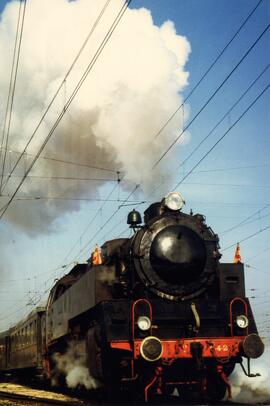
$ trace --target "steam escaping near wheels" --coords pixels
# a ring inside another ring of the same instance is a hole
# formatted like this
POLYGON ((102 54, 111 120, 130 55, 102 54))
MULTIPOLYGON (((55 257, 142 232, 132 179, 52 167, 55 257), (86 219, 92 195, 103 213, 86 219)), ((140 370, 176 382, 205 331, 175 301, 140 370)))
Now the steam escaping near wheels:
POLYGON ((231 375, 232 391, 232 400, 235 402, 250 404, 256 404, 260 403, 269 404, 270 402, 270 387, 269 383, 270 379, 270 348, 268 347, 265 351, 261 359, 257 359, 253 360, 253 369, 261 375, 253 378, 249 378, 243 374, 243 372, 238 366, 235 372, 231 375))
POLYGON ((53 355, 53 359, 55 363, 52 376, 52 384, 55 386, 61 385, 63 378, 64 378, 66 386, 73 389, 80 387, 83 387, 89 390, 98 388, 98 382, 90 374, 89 370, 86 365, 86 354, 84 350, 85 342, 80 342, 72 341, 68 343, 68 347, 64 353, 56 352, 53 355))

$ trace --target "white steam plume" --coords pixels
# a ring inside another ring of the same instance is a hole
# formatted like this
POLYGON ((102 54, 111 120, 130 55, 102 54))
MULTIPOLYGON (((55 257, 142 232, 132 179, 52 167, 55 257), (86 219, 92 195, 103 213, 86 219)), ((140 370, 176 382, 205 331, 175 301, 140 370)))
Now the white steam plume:
POLYGON ((232 375, 230 378, 232 385, 232 400, 237 403, 254 404, 262 403, 266 404, 270 404, 270 349, 268 348, 260 359, 251 361, 252 373, 260 373, 261 376, 250 378, 244 375, 243 371, 238 366, 236 371, 232 375))
MULTIPOLYGON (((127 10, 101 55, 47 146, 43 155, 122 171, 127 182, 140 184, 143 189, 153 188, 156 179, 172 170, 174 163, 172 155, 153 171, 153 165, 175 137, 177 130, 182 129, 186 112, 180 112, 154 141, 154 136, 183 100, 180 93, 187 84, 188 74, 184 69, 191 48, 186 38, 177 34, 173 22, 167 21, 160 28, 154 24, 150 12, 142 8, 127 10)), ((22 150, 52 98, 105 3, 100 0, 28 0, 10 134, 9 150, 14 151, 22 150)), ((28 150, 28 154, 15 172, 18 177, 23 175, 27 166, 45 138, 100 44, 124 1, 112 0, 90 39, 88 44, 71 73, 28 150)), ((67 211, 79 209, 79 201, 60 201, 49 200, 42 204, 28 204, 28 212, 23 202, 14 203, 7 213, 8 220, 28 230, 46 230, 55 219, 67 211)), ((79 181, 28 178, 18 194, 35 197, 97 197, 99 188, 104 183, 79 181)), ((19 1, 11 1, 2 13, 0 24, 0 94, 7 95, 12 56, 11 44, 15 37, 19 1)), ((39 159, 30 175, 70 177, 117 179, 116 173, 107 172, 57 163, 49 160, 39 159)), ((6 176, 18 156, 15 152, 9 152, 7 161, 6 176)), ((12 177, 4 193, 12 193, 18 182, 18 178, 12 177)), ((5 107, 3 102, 0 108, 0 122, 3 122, 5 107)), ((187 137, 182 137, 181 142, 185 141, 187 137)))
POLYGON ((84 387, 89 390, 92 389, 96 389, 98 385, 97 381, 91 376, 87 367, 86 366, 86 354, 84 350, 86 344, 82 341, 83 342, 70 342, 68 346, 67 350, 64 354, 56 353, 54 354, 53 358, 56 364, 54 379, 53 383, 57 385, 57 379, 59 376, 59 374, 64 374, 67 386, 70 388, 84 387))

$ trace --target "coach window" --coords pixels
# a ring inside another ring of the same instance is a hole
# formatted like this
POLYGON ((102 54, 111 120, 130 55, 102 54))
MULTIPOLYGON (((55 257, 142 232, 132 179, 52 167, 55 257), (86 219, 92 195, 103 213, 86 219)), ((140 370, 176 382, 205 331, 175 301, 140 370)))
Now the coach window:
POLYGON ((36 340, 36 320, 34 320, 33 323, 33 342, 37 341, 36 340))

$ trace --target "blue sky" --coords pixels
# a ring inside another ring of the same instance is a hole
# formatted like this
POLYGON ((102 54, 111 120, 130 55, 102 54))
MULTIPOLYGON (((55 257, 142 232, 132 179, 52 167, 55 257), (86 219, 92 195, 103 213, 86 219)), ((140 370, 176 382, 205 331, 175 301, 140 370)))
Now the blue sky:
MULTIPOLYGON (((269 89, 233 129, 203 161, 178 189, 186 200, 186 211, 200 212, 206 216, 207 222, 220 237, 221 250, 258 232, 255 236, 241 243, 241 253, 244 262, 249 266, 246 270, 246 286, 248 295, 256 297, 252 301, 262 335, 270 336, 270 275, 269 271, 270 229, 258 233, 270 224, 270 207, 264 208, 270 201, 269 171, 270 167, 269 106, 269 89), (249 223, 228 232, 224 232, 257 212, 249 223)), ((93 238, 97 231, 117 208, 117 204, 105 206, 86 233, 80 238, 81 234, 99 206, 85 202, 80 210, 57 220, 54 232, 33 238, 12 226, 4 224, 5 246, 10 261, 10 277, 6 277, 5 292, 19 291, 18 297, 10 299, 10 318, 0 319, 0 325, 6 327, 9 320, 14 320, 22 314, 30 297, 39 297, 34 292, 38 291, 42 293, 50 287, 54 279, 70 268, 60 268, 73 260, 86 260, 94 244, 119 236, 126 227, 124 218, 130 207, 120 209, 112 221, 107 224, 97 236, 93 238), (77 246, 67 258, 68 252, 78 240, 77 246), (88 247, 86 242, 93 239, 88 247)), ((228 1, 200 0, 134 0, 131 4, 132 8, 144 7, 150 10, 155 24, 159 26, 166 20, 172 20, 178 34, 185 36, 191 45, 191 53, 185 68, 189 73, 189 82, 184 91, 185 98, 258 2, 251 0, 228 1)), ((180 165, 260 73, 269 62, 269 30, 262 38, 216 96, 189 128, 190 141, 182 147, 176 146, 180 165)), ((270 5, 269 0, 263 0, 245 26, 188 101, 189 117, 187 123, 192 119, 269 23, 270 5)), ((168 191, 195 165, 219 138, 269 83, 269 68, 233 111, 189 160, 173 174, 173 179, 168 185, 168 191)), ((230 262, 235 252, 233 247, 224 251, 222 260, 230 262)), ((106 195, 110 186, 105 184, 101 190, 106 195)), ((0 294, 1 305, 7 296, 0 294)), ((7 2, 0 1, 0 11, 7 2)), ((119 190, 122 196, 127 196, 126 192, 119 190)), ((140 205, 141 212, 147 206, 140 205)), ((170 151, 166 157, 169 163, 170 151)), ((144 196, 139 196, 139 200, 144 200, 144 196)))

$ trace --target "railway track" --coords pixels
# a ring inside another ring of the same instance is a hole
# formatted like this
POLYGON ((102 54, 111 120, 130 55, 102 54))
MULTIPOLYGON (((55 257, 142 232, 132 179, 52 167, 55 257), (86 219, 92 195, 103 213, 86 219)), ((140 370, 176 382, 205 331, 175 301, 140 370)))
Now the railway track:
MULTIPOLYGON (((73 402, 54 399, 49 399, 43 398, 17 394, 13 394, 6 392, 0 392, 0 401, 1 405, 6 405, 4 404, 11 405, 36 405, 40 406, 51 405, 65 405, 78 406, 79 404, 78 402, 73 402), (12 401, 13 402, 8 402, 8 401, 12 401), (4 401, 5 403, 2 402, 4 401)), ((82 405, 83 405, 83 403, 79 403, 82 405)))
MULTIPOLYGON (((60 393, 43 390, 39 390, 20 385, 7 383, 7 384, 0 383, 0 406, 39 406, 54 405, 85 406, 111 406, 111 402, 101 402, 96 399, 80 399, 65 395, 60 393)), ((155 400, 154 404, 160 406, 171 406, 169 405, 188 406, 180 402, 178 397, 173 396, 165 400, 163 399, 155 400)), ((229 401, 222 401, 214 404, 217 406, 247 406, 243 402, 242 404, 229 401)), ((128 406, 144 406, 140 402, 139 404, 135 401, 130 401, 126 403, 122 403, 128 406)), ((193 406, 215 406, 211 403, 204 402, 197 405, 193 403, 193 406)), ((261 403, 255 406, 270 405, 268 403, 261 403)), ((150 401, 149 406, 154 405, 150 401)))
MULTIPOLYGON (((69 399, 70 400, 63 400, 48 398, 25 395, 18 394, 0 391, 0 406, 37 406, 58 405, 79 406, 77 405, 86 406, 111 406, 111 403, 104 403, 100 404, 93 401, 88 401, 86 402, 78 400, 73 401, 69 399)), ((247 404, 224 401, 213 404, 214 403, 201 403, 197 405, 193 403, 191 404, 194 406, 247 406, 247 404)), ((181 403, 175 399, 168 402, 168 401, 164 403, 164 401, 157 402, 157 400, 154 404, 156 406, 168 406, 172 405, 185 406, 189 405, 181 403)), ((143 406, 143 404, 133 403, 135 402, 130 402, 125 405, 128 406, 143 406)), ((269 405, 264 403, 258 404, 253 404, 253 406, 269 405)), ((153 404, 149 403, 149 406, 153 406, 153 404)))
POLYGON ((31 405, 35 406, 56 405, 61 405, 82 406, 86 404, 81 400, 60 394, 39 390, 34 389, 20 385, 8 384, 0 384, 0 402, 1 406, 8 405, 31 405))

